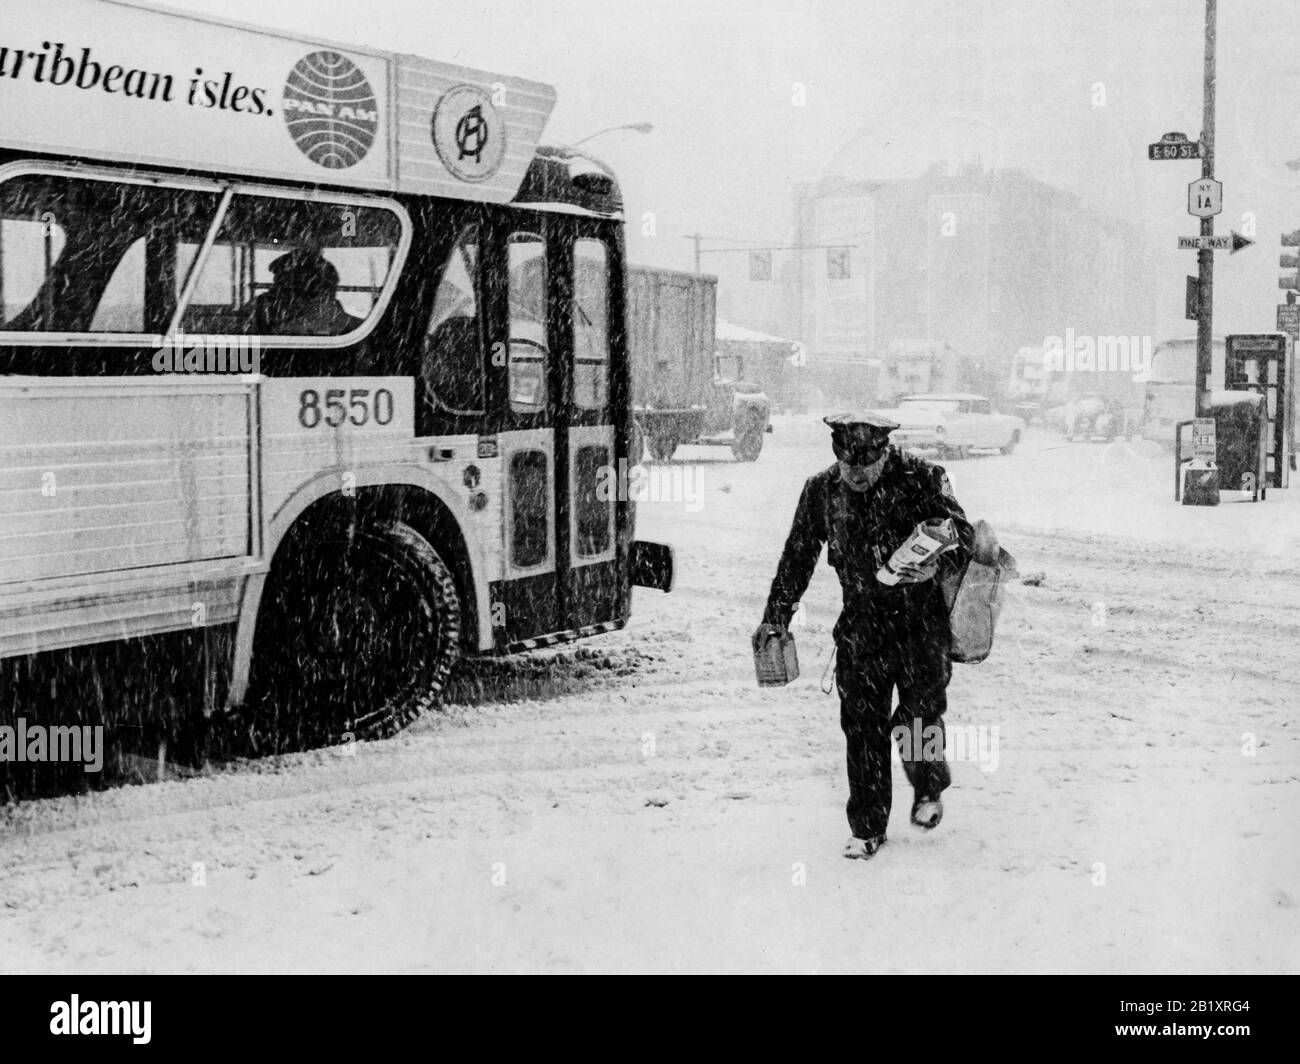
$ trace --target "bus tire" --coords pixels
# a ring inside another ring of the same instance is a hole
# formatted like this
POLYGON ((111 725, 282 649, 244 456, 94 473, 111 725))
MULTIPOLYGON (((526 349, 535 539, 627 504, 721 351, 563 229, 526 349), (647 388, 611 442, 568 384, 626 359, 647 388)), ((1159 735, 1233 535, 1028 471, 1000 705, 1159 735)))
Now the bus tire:
POLYGON ((453 573, 432 545, 410 526, 396 520, 351 529, 342 521, 298 543, 268 581, 258 632, 251 700, 258 731, 265 729, 275 750, 386 737, 404 728, 426 710, 437 706, 459 650, 461 610, 453 573))

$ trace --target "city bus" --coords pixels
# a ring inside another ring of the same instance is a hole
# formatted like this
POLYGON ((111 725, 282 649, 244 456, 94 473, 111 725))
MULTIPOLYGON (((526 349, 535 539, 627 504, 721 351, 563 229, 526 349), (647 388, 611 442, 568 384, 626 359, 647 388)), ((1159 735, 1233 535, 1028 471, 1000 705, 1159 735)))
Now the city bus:
POLYGON ((29 659, 187 632, 201 650, 178 667, 204 670, 202 713, 261 705, 318 737, 387 735, 436 703, 457 656, 517 652, 617 629, 628 621, 633 586, 670 590, 672 550, 634 539, 634 506, 612 472, 627 467, 630 414, 622 205, 616 177, 594 158, 539 142, 556 98, 551 86, 401 54, 328 43, 116 0, 7 0, 0 30, 0 659, 29 659))

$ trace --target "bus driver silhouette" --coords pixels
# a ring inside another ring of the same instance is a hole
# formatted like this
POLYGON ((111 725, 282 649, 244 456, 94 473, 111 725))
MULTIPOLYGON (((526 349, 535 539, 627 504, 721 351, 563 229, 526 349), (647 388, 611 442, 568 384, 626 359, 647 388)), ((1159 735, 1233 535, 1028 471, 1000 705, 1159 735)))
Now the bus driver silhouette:
POLYGON ((344 335, 358 328, 363 320, 347 313, 338 300, 339 275, 336 267, 315 249, 297 249, 275 259, 269 267, 274 279, 270 288, 255 300, 252 326, 254 334, 275 336, 296 335, 325 336, 344 335))

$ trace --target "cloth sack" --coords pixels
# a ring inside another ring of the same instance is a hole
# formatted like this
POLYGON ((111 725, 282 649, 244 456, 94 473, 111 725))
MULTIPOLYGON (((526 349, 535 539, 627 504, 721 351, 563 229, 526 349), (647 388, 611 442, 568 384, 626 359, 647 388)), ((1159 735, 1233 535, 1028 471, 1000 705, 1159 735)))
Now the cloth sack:
POLYGON ((941 581, 946 606, 948 610, 951 639, 949 659, 959 663, 980 663, 991 653, 997 621, 1003 604, 1005 583, 1018 575, 1014 558, 998 544, 996 535, 987 522, 980 520, 974 523, 975 542, 971 557, 963 569, 946 574, 941 581))

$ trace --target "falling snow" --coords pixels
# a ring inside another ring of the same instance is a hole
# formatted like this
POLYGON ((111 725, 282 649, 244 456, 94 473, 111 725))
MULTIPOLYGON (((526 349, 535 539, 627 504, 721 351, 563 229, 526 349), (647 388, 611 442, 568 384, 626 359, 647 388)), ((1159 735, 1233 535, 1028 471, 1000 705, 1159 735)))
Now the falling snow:
POLYGON ((824 427, 813 417, 781 417, 759 463, 740 464, 709 449, 684 447, 675 460, 699 470, 703 506, 663 501, 640 506, 637 534, 676 545, 681 572, 673 593, 638 592, 629 629, 590 642, 460 670, 448 705, 390 740, 191 770, 172 767, 161 782, 23 802, 6 809, 0 853, 0 968, 7 971, 1112 971, 1284 971, 1300 966, 1297 681, 1300 605, 1281 591, 1300 577, 1300 525, 1286 492, 1206 509, 1173 504, 1168 457, 1147 443, 1069 444, 1038 428, 1012 456, 984 455, 947 465, 966 513, 989 520, 1035 584, 1013 586, 992 656, 984 664, 953 667, 948 730, 998 736, 995 766, 973 745, 955 761, 942 826, 925 834, 907 824, 910 795, 898 770, 889 842, 870 863, 842 860, 845 790, 837 702, 820 691, 839 589, 823 560, 794 627, 803 676, 785 689, 756 688, 749 643, 803 478, 829 462, 824 427))

